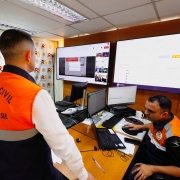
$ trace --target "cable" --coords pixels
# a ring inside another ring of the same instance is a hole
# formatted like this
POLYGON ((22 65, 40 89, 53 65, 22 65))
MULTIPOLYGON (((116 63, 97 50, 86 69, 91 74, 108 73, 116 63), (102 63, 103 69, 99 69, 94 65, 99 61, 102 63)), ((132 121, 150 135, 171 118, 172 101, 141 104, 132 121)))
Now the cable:
POLYGON ((104 155, 106 157, 114 157, 114 153, 110 150, 106 150, 108 151, 102 151, 102 155, 104 155), (107 154, 104 153, 107 152, 107 154))
POLYGON ((128 158, 132 156, 130 156, 124 153, 117 150, 116 151, 117 153, 124 162, 125 160, 125 162, 129 160, 130 159, 128 158), (128 157, 128 156, 129 156, 129 157, 128 157))

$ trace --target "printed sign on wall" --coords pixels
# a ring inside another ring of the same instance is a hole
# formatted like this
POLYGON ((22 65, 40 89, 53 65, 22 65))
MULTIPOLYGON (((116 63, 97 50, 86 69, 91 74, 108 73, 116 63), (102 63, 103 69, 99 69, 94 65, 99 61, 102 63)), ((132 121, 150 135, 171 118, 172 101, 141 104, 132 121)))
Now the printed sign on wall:
MULTIPOLYGON (((50 42, 43 41, 36 41, 35 39, 35 46, 36 50, 35 52, 36 56, 35 67, 34 72, 30 73, 33 77, 38 85, 47 90, 51 96, 52 98, 53 96, 53 63, 52 56, 54 53, 54 44, 50 42)), ((0 73, 2 72, 3 68, 4 64, 5 66, 4 58, 0 51, 0 73)))
POLYGON ((37 40, 34 40, 35 44, 36 51, 35 52, 36 56, 35 69, 33 73, 30 74, 35 78, 37 84, 41 86, 43 88, 47 90, 51 96, 52 98, 53 96, 53 61, 52 56, 54 53, 54 44, 50 42, 37 40))

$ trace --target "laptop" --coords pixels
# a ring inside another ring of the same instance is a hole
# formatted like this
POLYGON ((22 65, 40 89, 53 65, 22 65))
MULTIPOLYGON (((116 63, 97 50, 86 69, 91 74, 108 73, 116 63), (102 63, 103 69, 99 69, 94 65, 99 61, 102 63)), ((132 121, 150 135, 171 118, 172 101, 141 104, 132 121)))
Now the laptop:
POLYGON ((102 119, 96 115, 101 111, 106 109, 106 89, 101 89, 96 91, 88 93, 87 98, 88 106, 87 111, 88 109, 88 115, 92 120, 93 121, 91 125, 91 127, 94 133, 95 137, 98 141, 98 145, 100 149, 108 150, 113 149, 122 149, 126 148, 125 146, 116 134, 113 129, 103 128, 98 128, 97 129, 96 124, 102 119))
POLYGON ((99 149, 107 150, 114 149, 123 149, 127 148, 125 146, 117 135, 114 131, 113 129, 103 128, 97 128, 94 121, 98 121, 93 119, 95 118, 92 117, 92 122, 91 127, 96 139, 97 139, 98 143, 99 149))

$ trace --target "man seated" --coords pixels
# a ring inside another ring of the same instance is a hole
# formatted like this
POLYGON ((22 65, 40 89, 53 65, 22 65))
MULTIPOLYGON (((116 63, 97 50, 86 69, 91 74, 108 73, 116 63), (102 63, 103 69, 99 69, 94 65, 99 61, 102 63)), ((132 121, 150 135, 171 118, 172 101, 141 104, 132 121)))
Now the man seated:
POLYGON ((151 97, 146 101, 145 106, 145 113, 147 117, 152 123, 140 125, 131 124, 125 125, 132 128, 130 129, 132 130, 145 129, 149 129, 147 136, 145 140, 145 144, 141 147, 135 164, 129 173, 127 179, 132 180, 156 179, 157 174, 161 174, 162 178, 163 176, 165 180, 171 180, 180 179, 180 120, 171 112, 171 108, 172 104, 170 99, 165 96, 159 95, 151 97))

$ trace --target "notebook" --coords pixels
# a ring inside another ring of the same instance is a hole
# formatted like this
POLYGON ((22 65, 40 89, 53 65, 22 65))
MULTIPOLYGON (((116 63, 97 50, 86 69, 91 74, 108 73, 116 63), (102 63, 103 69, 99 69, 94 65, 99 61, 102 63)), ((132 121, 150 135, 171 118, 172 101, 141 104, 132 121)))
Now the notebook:
MULTIPOLYGON (((94 120, 92 117, 92 122, 91 127, 95 136, 96 140, 97 138, 99 148, 104 150, 117 149, 122 149, 126 148, 125 146, 120 139, 116 134, 113 129, 103 128, 97 128, 95 124, 94 120)), ((96 121, 97 123, 97 120, 96 121)))

